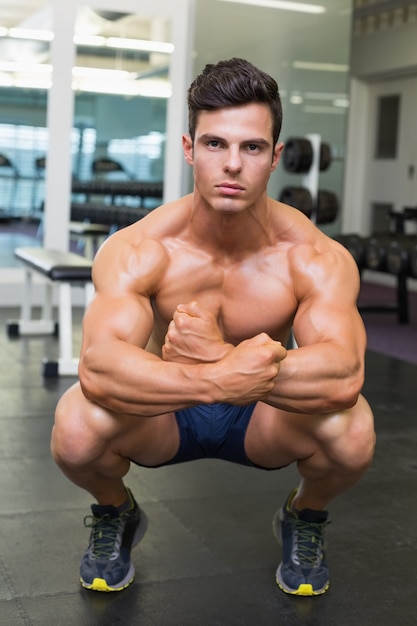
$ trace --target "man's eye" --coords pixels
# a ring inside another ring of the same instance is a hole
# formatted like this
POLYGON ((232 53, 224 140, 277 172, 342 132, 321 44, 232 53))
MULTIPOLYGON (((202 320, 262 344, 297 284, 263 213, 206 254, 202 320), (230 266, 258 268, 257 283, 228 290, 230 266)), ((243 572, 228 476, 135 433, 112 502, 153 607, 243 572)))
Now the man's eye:
POLYGON ((248 150, 251 151, 257 151, 259 148, 260 147, 256 144, 248 144, 248 150))
POLYGON ((220 143, 220 142, 216 140, 212 140, 208 142, 208 146, 216 148, 217 147, 219 147, 220 143))

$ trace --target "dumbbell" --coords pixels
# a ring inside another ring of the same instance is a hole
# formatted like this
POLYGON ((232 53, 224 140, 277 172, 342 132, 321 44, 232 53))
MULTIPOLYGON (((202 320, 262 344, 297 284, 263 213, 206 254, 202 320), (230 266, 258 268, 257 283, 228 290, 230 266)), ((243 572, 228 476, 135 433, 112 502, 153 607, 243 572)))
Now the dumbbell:
POLYGON ((312 196, 309 190, 303 187, 289 186, 283 188, 278 199, 282 202, 296 208, 310 218, 313 210, 313 201, 312 196))
POLYGON ((417 277, 417 238, 414 236, 407 236, 404 239, 391 241, 388 245, 386 255, 386 264, 388 272, 395 275, 406 274, 412 277, 417 277))
POLYGON ((337 217, 339 209, 339 204, 338 199, 335 193, 325 190, 320 190, 319 188, 317 196, 316 213, 316 218, 315 220, 316 224, 325 224, 334 222, 337 217))
POLYGON ((332 192, 324 190, 319 190, 317 196, 317 202, 315 208, 311 193, 307 188, 294 186, 285 186, 282 190, 279 196, 279 200, 296 208, 310 218, 312 216, 314 208, 316 209, 315 216, 315 222, 318 224, 325 224, 333 222, 336 218, 339 210, 339 205, 337 196, 332 192))
POLYGON ((350 233, 348 234, 340 234, 334 237, 334 239, 344 246, 351 254, 355 261, 359 269, 362 270, 364 266, 365 254, 365 245, 367 240, 359 235, 355 233, 350 233))
MULTIPOLYGON (((401 243, 408 235, 390 233, 392 234, 371 235, 366 244, 365 249, 365 264, 366 268, 376 271, 389 272, 387 264, 387 253, 389 245, 394 242, 401 243)), ((395 264, 393 263, 393 268, 395 264)))
MULTIPOLYGON (((286 141, 283 153, 283 165, 287 172, 294 173, 305 173, 309 171, 313 161, 313 148, 311 142, 306 138, 290 138, 286 141)), ((330 145, 326 143, 321 143, 320 148, 320 154, 319 167, 320 171, 324 171, 329 168, 332 160, 331 149, 330 145)))

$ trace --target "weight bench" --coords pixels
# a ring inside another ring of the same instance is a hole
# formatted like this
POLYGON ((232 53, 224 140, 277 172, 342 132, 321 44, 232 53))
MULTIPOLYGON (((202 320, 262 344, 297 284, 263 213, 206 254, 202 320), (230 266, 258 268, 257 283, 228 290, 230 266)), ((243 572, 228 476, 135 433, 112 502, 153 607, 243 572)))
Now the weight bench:
POLYGON ((20 319, 16 321, 10 321, 6 324, 9 337, 17 337, 23 335, 56 335, 59 327, 59 357, 57 361, 43 359, 43 376, 47 377, 68 376, 77 376, 78 370, 78 358, 73 358, 72 299, 72 286, 84 286, 86 307, 93 294, 93 285, 91 281, 92 261, 75 253, 37 247, 19 247, 14 250, 15 255, 25 267, 25 284, 20 319), (32 319, 32 299, 31 294, 32 280, 34 273, 46 279, 44 300, 42 306, 41 319, 32 319), (58 326, 52 315, 52 298, 54 285, 58 287, 58 326))
POLYGON ((84 253, 87 258, 93 259, 96 251, 104 241, 109 234, 111 226, 102 224, 95 223, 71 221, 70 224, 70 234, 83 242, 84 246, 84 253))

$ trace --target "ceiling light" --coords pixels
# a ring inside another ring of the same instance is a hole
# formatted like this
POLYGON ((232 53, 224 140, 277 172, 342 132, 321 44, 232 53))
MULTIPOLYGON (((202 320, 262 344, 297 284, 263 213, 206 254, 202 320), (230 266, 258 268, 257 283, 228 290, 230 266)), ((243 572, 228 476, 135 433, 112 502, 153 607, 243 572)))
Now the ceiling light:
POLYGON ((14 78, 12 86, 16 88, 31 89, 44 90, 48 90, 51 86, 51 79, 45 78, 33 77, 28 76, 24 77, 18 77, 14 78))
POLYGON ((345 114, 345 110, 340 107, 325 106, 313 105, 306 105, 302 110, 307 113, 320 114, 345 114))
MULTIPOLYGON (((132 50, 167 54, 171 54, 174 50, 174 46, 172 43, 157 41, 128 38, 110 37, 92 35, 74 34, 74 43, 79 46, 100 47, 106 47, 124 50, 132 50)), ((0 28, 0 37, 6 37, 36 41, 42 41, 51 42, 54 37, 54 32, 47 30, 41 30, 21 28, 0 28)))
POLYGON ((76 34, 74 37, 74 43, 77 45, 82 46, 101 47, 105 46, 106 42, 106 38, 102 36, 94 35, 84 35, 76 34))
POLYGON ((328 63, 313 62, 305 61, 294 61, 291 66, 296 69, 312 70, 319 71, 345 72, 349 72, 349 65, 344 64, 328 63))
POLYGON ((122 70, 104 69, 100 68, 86 67, 79 67, 75 66, 72 70, 72 74, 74 77, 95 79, 104 80, 125 80, 129 78, 129 72, 122 70))
POLYGON ((128 49, 133 50, 153 52, 171 54, 174 49, 174 44, 149 40, 131 39, 123 38, 109 37, 106 41, 106 46, 112 48, 128 49))
POLYGON ((345 99, 347 98, 346 94, 342 93, 324 92, 303 92, 303 96, 308 99, 319 100, 326 100, 345 99))
POLYGON ((337 107, 345 108, 349 108, 349 105, 350 103, 348 98, 337 98, 333 100, 333 105, 337 107))
POLYGON ((14 38, 31 40, 40 41, 45 41, 49 42, 53 40, 54 36, 54 32, 47 30, 34 29, 20 28, 10 28, 5 35, 7 34, 9 37, 14 38))
POLYGON ((258 7, 262 7, 283 10, 315 14, 325 13, 326 9, 323 5, 310 4, 298 2, 275 0, 219 0, 219 1, 250 5, 258 7))
POLYGON ((0 72, 0 87, 12 87, 13 85, 13 80, 9 75, 5 74, 5 75, 0 72))
MULTIPOLYGON (((121 95, 131 97, 138 96, 160 98, 169 98, 172 94, 172 88, 169 81, 160 79, 137 79, 136 74, 122 70, 118 70, 84 67, 74 67, 72 71, 72 87, 74 91, 121 95)), ((48 64, 32 64, 13 62, 0 62, 0 87, 17 87, 29 89, 47 90, 52 86, 52 66, 48 64)))
POLYGON ((74 78, 72 85, 73 90, 94 93, 98 93, 114 95, 122 95, 130 97, 140 96, 144 97, 165 98, 169 98, 172 94, 171 84, 166 81, 154 80, 145 80, 141 81, 129 80, 114 82, 107 80, 94 80, 90 78, 74 78))
POLYGON ((43 76, 52 74, 52 66, 48 64, 23 63, 10 61, 2 61, 0 64, 0 72, 19 73, 34 74, 43 76))

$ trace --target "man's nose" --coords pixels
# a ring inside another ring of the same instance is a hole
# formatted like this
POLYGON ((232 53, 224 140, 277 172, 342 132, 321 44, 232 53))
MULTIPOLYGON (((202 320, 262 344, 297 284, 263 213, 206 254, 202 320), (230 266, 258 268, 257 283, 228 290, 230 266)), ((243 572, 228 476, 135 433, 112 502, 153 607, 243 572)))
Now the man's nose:
POLYGON ((230 146, 227 152, 225 163, 225 171, 236 172, 240 171, 242 167, 242 161, 240 151, 238 147, 230 146))

